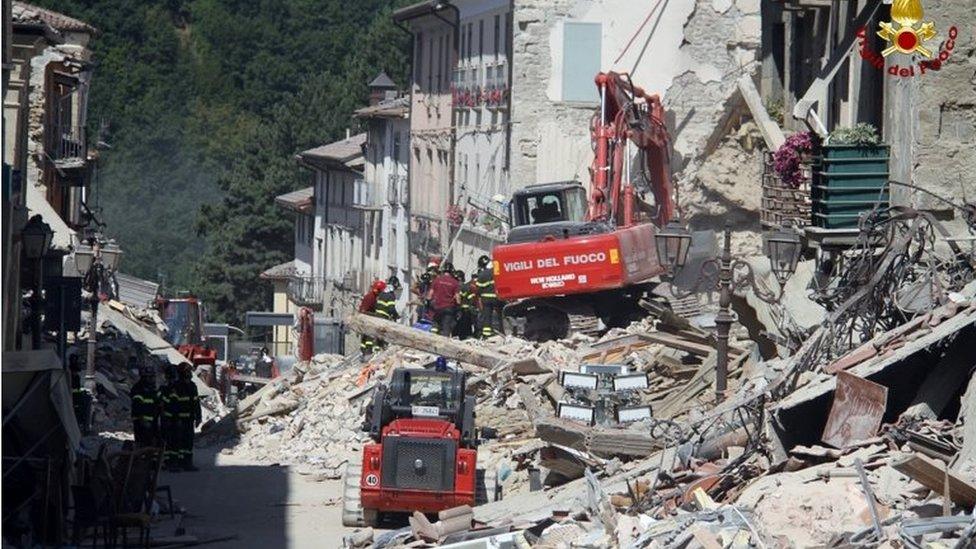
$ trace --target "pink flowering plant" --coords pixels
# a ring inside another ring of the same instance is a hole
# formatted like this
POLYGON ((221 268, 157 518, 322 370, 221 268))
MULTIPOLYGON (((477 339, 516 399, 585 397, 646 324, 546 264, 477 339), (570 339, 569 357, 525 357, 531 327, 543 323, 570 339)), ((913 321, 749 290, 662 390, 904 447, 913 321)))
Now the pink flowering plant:
POLYGON ((788 137, 784 143, 773 155, 774 163, 774 169, 785 185, 794 188, 799 188, 803 181, 803 176, 801 168, 804 153, 811 153, 814 148, 814 140, 812 132, 797 132, 788 137))
POLYGON ((465 213, 461 207, 457 205, 453 205, 448 208, 447 213, 447 219, 450 225, 455 228, 459 227, 463 224, 465 213))

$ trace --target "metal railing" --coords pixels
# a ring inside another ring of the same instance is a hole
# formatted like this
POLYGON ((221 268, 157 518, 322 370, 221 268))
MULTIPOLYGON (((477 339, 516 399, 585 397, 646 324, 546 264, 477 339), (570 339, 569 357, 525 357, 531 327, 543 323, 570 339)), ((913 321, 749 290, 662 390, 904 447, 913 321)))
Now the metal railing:
POLYGON ((54 136, 53 149, 50 156, 55 160, 82 159, 86 158, 86 147, 85 138, 86 134, 84 126, 53 126, 54 136))
POLYGON ((310 306, 311 305, 321 305, 323 301, 325 286, 325 280, 323 277, 303 276, 296 276, 289 279, 288 283, 287 292, 290 301, 298 305, 310 306))

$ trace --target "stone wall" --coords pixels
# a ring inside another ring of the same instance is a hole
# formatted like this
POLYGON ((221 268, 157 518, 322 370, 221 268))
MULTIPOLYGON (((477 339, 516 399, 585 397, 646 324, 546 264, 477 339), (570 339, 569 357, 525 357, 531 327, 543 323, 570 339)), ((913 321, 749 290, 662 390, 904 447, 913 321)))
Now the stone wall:
MULTIPOLYGON (((947 50, 950 26, 957 26, 958 32, 950 56, 938 71, 930 71, 912 78, 896 78, 886 74, 886 138, 892 145, 892 179, 911 183, 956 202, 976 202, 976 31, 976 3, 944 0, 924 2, 924 21, 934 21, 939 36, 929 44, 933 51, 947 50)), ((926 194, 895 186, 892 190, 893 203, 928 209, 946 210, 946 206, 926 194)), ((889 56, 888 62, 905 64, 906 58, 898 54, 889 56)))
POLYGON ((636 83, 653 92, 663 90, 664 105, 671 111, 676 170, 715 146, 726 133, 725 121, 732 110, 730 99, 736 96, 736 79, 744 73, 756 72, 761 26, 758 0, 687 0, 675 2, 637 34, 633 45, 619 66, 612 65, 626 40, 634 34, 652 6, 641 3, 620 3, 613 0, 515 0, 512 136, 512 187, 534 182, 574 178, 589 181, 588 168, 592 158, 588 126, 597 104, 552 101, 551 65, 560 52, 552 52, 554 28, 562 20, 602 21, 603 25, 603 70, 633 71, 636 83), (646 42, 647 52, 641 51, 646 42))
POLYGON ((734 103, 738 101, 736 81, 744 74, 752 74, 758 71, 758 55, 761 39, 760 0, 698 0, 694 10, 684 25, 684 41, 679 51, 686 69, 678 74, 663 98, 664 105, 672 117, 672 135, 675 153, 674 169, 681 169, 694 159, 710 151, 727 133, 729 116, 736 111, 734 103))
POLYGON ((551 69, 550 35, 557 20, 574 17, 578 12, 576 0, 516 0, 513 18, 513 55, 511 133, 512 160, 511 169, 511 185, 514 189, 546 179, 553 180, 558 179, 587 178, 586 170, 591 156, 588 145, 588 120, 592 113, 592 105, 559 104, 548 100, 547 93, 551 69), (547 170, 545 166, 538 166, 541 136, 545 128, 557 126, 564 136, 577 143, 587 145, 577 147, 567 156, 575 158, 571 165, 564 165, 562 170, 547 170))

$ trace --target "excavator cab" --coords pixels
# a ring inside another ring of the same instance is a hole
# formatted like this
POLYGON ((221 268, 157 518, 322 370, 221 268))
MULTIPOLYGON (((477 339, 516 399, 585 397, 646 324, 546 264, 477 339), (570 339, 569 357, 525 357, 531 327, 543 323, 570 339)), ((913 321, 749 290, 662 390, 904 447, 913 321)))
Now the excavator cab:
POLYGON ((539 241, 549 236, 557 238, 604 232, 610 228, 603 228, 601 223, 593 223, 586 221, 587 205, 586 191, 581 183, 576 181, 569 181, 531 185, 514 193, 509 209, 510 223, 511 229, 508 236, 508 243, 539 241))

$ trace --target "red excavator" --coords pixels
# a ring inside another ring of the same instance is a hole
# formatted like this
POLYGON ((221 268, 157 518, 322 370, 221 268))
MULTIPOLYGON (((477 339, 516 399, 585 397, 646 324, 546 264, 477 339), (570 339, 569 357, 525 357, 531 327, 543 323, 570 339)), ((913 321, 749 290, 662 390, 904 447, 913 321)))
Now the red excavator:
POLYGON ((496 290, 500 298, 509 302, 505 310, 506 316, 525 319, 524 337, 543 341, 567 336, 573 327, 583 329, 601 319, 605 327, 623 326, 642 315, 637 301, 650 289, 649 279, 664 272, 656 257, 654 237, 657 227, 662 227, 674 217, 670 160, 670 138, 664 122, 664 110, 659 98, 634 85, 626 73, 600 73, 594 78, 600 95, 600 107, 591 120, 591 135, 595 156, 590 172, 589 196, 581 183, 574 181, 531 185, 513 194, 509 209, 511 229, 506 242, 493 248, 493 262, 496 290), (631 161, 630 147, 636 148, 636 161, 631 161))
POLYGON ((157 297, 156 306, 168 328, 167 341, 192 363, 194 367, 201 365, 209 366, 209 373, 210 379, 206 380, 212 386, 216 377, 215 367, 217 356, 216 350, 206 346, 203 336, 203 313, 200 301, 191 295, 174 298, 167 298, 157 297))

